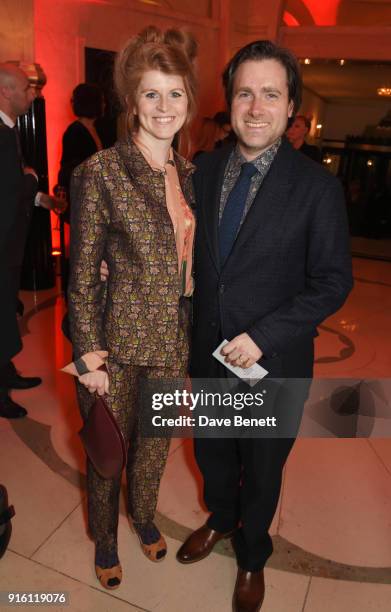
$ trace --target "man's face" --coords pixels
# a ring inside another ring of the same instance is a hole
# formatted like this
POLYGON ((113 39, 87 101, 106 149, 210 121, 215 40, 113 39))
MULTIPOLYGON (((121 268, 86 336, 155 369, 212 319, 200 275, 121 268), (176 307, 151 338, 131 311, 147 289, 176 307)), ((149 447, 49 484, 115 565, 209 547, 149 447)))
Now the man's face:
POLYGON ((30 85, 27 77, 21 70, 14 77, 9 92, 9 101, 12 113, 16 117, 24 114, 28 111, 35 96, 35 92, 30 85))
POLYGON ((287 131, 286 134, 290 142, 293 144, 297 142, 301 143, 304 142, 305 137, 308 132, 308 129, 303 119, 299 117, 300 118, 296 118, 290 127, 287 131))
POLYGON ((289 100, 286 68, 273 58, 264 60, 249 60, 242 63, 237 70, 234 78, 233 95, 231 109, 231 119, 232 127, 238 139, 240 149, 245 158, 249 160, 254 159, 267 149, 283 135, 286 129, 288 118, 292 116, 293 110, 293 102, 289 100))

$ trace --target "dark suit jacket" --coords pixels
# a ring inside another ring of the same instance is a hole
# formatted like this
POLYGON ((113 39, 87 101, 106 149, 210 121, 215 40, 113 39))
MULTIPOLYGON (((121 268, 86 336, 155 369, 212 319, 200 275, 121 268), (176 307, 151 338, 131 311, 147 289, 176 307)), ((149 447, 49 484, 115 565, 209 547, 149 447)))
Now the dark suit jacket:
POLYGON ((16 318, 16 312, 15 293, 18 287, 19 279, 14 276, 20 274, 20 267, 22 263, 27 232, 32 212, 33 200, 37 191, 37 180, 31 175, 24 175, 14 132, 0 120, 0 190, 1 212, 0 235, 0 350, 0 365, 6 362, 20 350, 21 344, 16 318))
POLYGON ((321 162, 321 154, 319 148, 314 145, 309 145, 308 143, 304 142, 302 146, 299 149, 299 151, 308 157, 315 161, 320 162, 321 162))
POLYGON ((313 337, 317 334, 316 327, 326 318, 342 306, 352 286, 351 263, 347 222, 343 194, 340 182, 321 166, 294 150, 284 138, 272 165, 241 228, 233 248, 224 266, 220 270, 218 248, 218 211, 224 171, 232 149, 222 149, 200 156, 197 160, 197 169, 194 179, 197 208, 197 229, 195 247, 195 266, 194 325, 191 366, 192 375, 199 377, 208 376, 214 369, 211 354, 222 337, 229 340, 243 332, 247 332, 264 353, 260 362, 273 376, 300 377, 311 377, 313 364, 313 337))

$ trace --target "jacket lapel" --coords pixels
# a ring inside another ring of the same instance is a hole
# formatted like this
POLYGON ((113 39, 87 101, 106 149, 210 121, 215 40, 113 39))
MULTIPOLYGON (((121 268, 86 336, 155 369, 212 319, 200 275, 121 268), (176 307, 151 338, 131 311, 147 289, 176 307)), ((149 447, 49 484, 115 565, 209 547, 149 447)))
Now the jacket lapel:
POLYGON ((220 202, 225 170, 230 155, 233 147, 232 146, 221 149, 221 155, 215 161, 209 170, 205 177, 203 177, 201 203, 203 211, 203 216, 204 228, 211 256, 217 271, 220 273, 219 250, 218 234, 220 202))
POLYGON ((119 140, 115 145, 121 159, 125 166, 127 173, 130 178, 132 183, 137 187, 144 196, 146 202, 152 208, 161 208, 161 202, 165 200, 165 186, 164 177, 161 173, 152 171, 149 165, 142 154, 131 140, 119 140))
POLYGON ((181 188, 187 204, 193 209, 195 208, 195 203, 194 192, 191 177, 195 170, 195 166, 190 162, 181 156, 174 150, 174 158, 178 174, 178 176, 181 188))
POLYGON ((242 247, 253 232, 256 231, 259 236, 259 242, 261 242, 264 232, 268 233, 271 227, 275 233, 277 227, 281 226, 282 217, 286 208, 287 195, 291 181, 292 152, 291 145, 283 138, 282 142, 267 174, 241 227, 231 252, 226 262, 227 263, 235 257, 235 253, 240 253, 242 247))
MULTIPOLYGON (((128 174, 134 184, 136 184, 144 195, 146 200, 150 205, 161 206, 161 202, 165 200, 165 183, 163 174, 152 171, 147 161, 134 143, 129 139, 116 142, 115 146, 126 168, 128 174)), ((194 196, 190 177, 196 167, 174 151, 174 157, 182 190, 189 206, 194 207, 194 196)))

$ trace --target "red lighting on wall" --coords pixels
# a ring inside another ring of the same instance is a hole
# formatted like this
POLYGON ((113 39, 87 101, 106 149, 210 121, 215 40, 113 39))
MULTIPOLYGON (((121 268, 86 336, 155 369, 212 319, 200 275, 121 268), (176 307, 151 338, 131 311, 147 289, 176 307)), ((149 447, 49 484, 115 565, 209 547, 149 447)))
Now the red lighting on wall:
POLYGON ((321 0, 321 2, 318 0, 305 0, 304 3, 313 16, 316 25, 335 25, 337 21, 337 14, 339 5, 342 0, 321 0))
POLYGON ((298 21, 290 12, 286 11, 285 11, 283 15, 283 21, 286 26, 292 27, 296 27, 300 25, 298 21))
POLYGON ((336 24, 338 9, 341 0, 304 0, 303 5, 304 3, 312 15, 316 25, 330 26, 336 24))
MULTIPOLYGON (((60 164, 61 152, 61 139, 66 128, 74 118, 71 111, 70 100, 72 90, 75 85, 82 80, 74 77, 73 72, 77 59, 76 53, 77 49, 75 33, 70 29, 76 18, 77 4, 73 2, 53 3, 53 0, 37 0, 34 5, 35 60, 40 63, 47 77, 47 83, 42 91, 46 101, 46 123, 50 194, 57 181, 57 176, 60 164), (54 11, 53 4, 59 5, 54 11)), ((52 247, 55 251, 60 249, 59 224, 57 215, 51 213, 52 247)))
POLYGON ((286 3, 287 10, 284 12, 283 19, 284 24, 288 26, 309 25, 309 21, 314 22, 310 25, 325 26, 331 26, 336 25, 339 6, 342 0, 288 0, 286 3))

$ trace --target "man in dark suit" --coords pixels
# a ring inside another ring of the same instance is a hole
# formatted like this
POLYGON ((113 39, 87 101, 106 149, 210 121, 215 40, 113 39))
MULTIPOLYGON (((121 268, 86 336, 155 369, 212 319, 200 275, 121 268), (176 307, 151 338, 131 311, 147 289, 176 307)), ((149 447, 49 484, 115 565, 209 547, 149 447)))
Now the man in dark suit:
MULTIPOLYGON (((311 378, 313 370, 313 339, 317 334, 316 327, 343 304, 352 286, 348 233, 342 189, 338 181, 321 166, 295 151, 284 136, 288 121, 292 119, 300 106, 301 86, 299 67, 292 54, 268 41, 257 41, 238 51, 225 70, 223 80, 233 128, 238 140, 237 145, 201 155, 197 160, 195 187, 197 206, 197 233, 195 247, 194 325, 191 375, 198 378, 224 378, 226 369, 211 356, 223 338, 230 341, 222 350, 227 362, 246 368, 258 362, 275 378, 311 378)), ((195 439, 195 455, 204 479, 204 498, 211 515, 206 524, 191 535, 178 551, 177 558, 181 563, 191 563, 207 557, 217 541, 232 534, 239 570, 232 601, 235 612, 254 612, 260 609, 264 596, 263 568, 272 551, 272 541, 268 532, 278 502, 283 467, 294 442, 294 438, 228 439, 200 439, 195 439)))
POLYGON ((294 148, 315 161, 320 162, 321 160, 320 149, 314 145, 308 144, 305 139, 311 128, 311 122, 309 118, 303 115, 296 115, 296 116, 287 131, 286 136, 294 148))
POLYGON ((1 205, 0 246, 0 417, 19 418, 27 414, 26 410, 11 399, 9 389, 27 389, 40 384, 41 379, 37 377, 24 377, 20 376, 11 360, 22 348, 16 313, 21 268, 26 238, 33 205, 39 205, 51 209, 56 201, 46 194, 38 193, 38 179, 33 169, 24 166, 16 121, 18 116, 27 112, 35 95, 24 72, 13 64, 5 63, 0 65, 0 191, 1 205))

